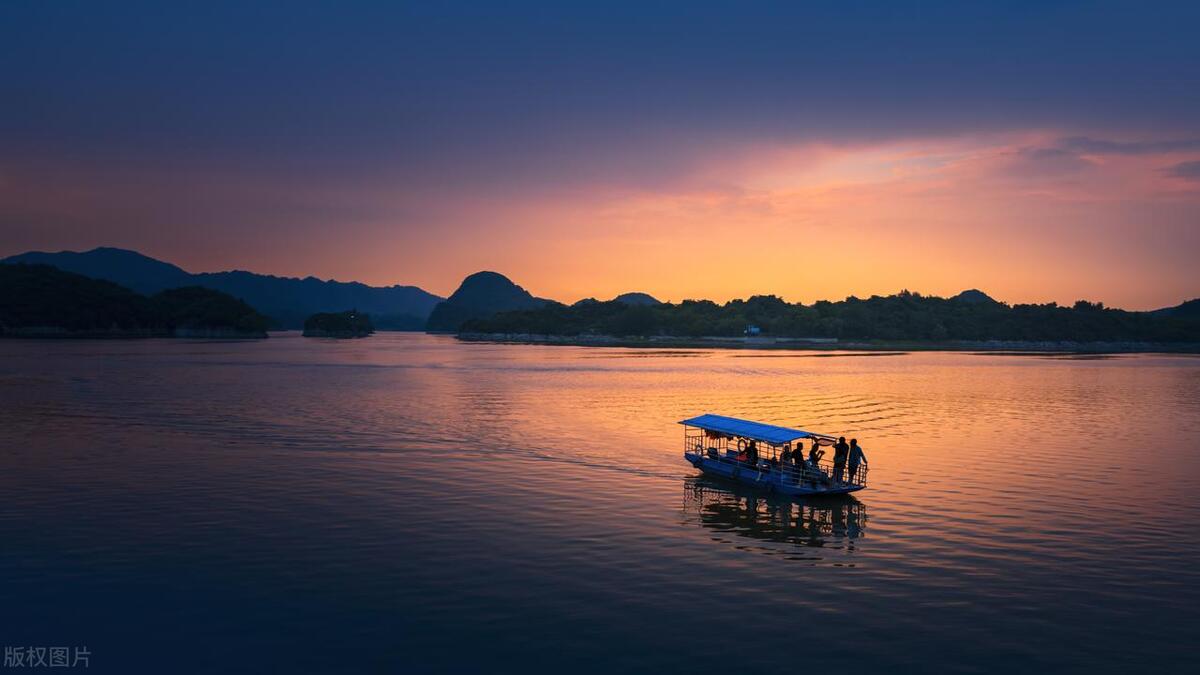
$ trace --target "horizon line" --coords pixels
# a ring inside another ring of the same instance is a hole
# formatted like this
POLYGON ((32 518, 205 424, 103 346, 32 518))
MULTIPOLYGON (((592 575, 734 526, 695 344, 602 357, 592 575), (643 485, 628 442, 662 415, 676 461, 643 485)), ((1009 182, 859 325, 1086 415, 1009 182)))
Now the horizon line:
MULTIPOLYGON (((587 295, 570 302, 562 301, 536 294, 515 281, 510 275, 490 269, 482 269, 464 274, 463 279, 484 272, 490 272, 499 275, 536 298, 570 306, 589 299, 604 302, 610 301, 623 294, 638 293, 648 295, 662 304, 681 304, 688 301, 699 302, 711 302, 722 306, 735 301, 747 301, 755 297, 775 297, 790 305, 812 306, 820 302, 844 302, 852 298, 858 300, 892 297, 907 293, 923 297, 949 300, 963 293, 975 291, 983 294, 993 301, 1009 306, 1053 304, 1062 307, 1069 307, 1080 301, 1101 304, 1104 308, 1133 312, 1149 312, 1173 308, 1190 301, 1200 299, 1200 293, 1191 297, 1184 297, 1174 304, 1142 310, 1117 307, 1102 301, 1079 298, 1067 304, 1056 301, 1040 302, 1015 302, 997 298, 976 286, 965 288, 952 295, 942 295, 918 291, 905 287, 886 295, 875 293, 864 295, 853 293, 836 300, 825 298, 815 299, 810 302, 788 300, 783 296, 773 292, 763 293, 752 293, 743 297, 732 297, 726 300, 716 300, 700 297, 684 297, 678 300, 663 299, 648 291, 628 290, 617 294, 608 300, 601 300, 594 295, 587 295)), ((42 254, 46 255, 69 254, 81 255, 102 250, 120 251, 134 254, 159 263, 172 266, 190 275, 240 272, 264 276, 295 280, 314 279, 324 283, 358 284, 372 288, 391 288, 400 287, 415 288, 438 298, 442 301, 447 300, 458 288, 445 295, 433 292, 415 283, 397 283, 381 286, 358 280, 342 280, 331 277, 326 278, 311 274, 302 277, 253 271, 248 269, 232 268, 223 270, 194 272, 174 263, 131 248, 101 245, 85 250, 64 249, 57 251, 33 249, 5 256, 0 261, 27 254, 42 254)))

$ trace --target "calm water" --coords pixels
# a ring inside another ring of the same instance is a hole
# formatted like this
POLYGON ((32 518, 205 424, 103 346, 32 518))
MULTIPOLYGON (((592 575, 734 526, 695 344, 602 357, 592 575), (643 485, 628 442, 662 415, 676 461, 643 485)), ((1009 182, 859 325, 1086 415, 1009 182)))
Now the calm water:
POLYGON ((268 671, 584 671, 797 672, 810 668, 987 672, 1191 670, 1200 629, 1200 358, 1160 356, 1090 359, 931 353, 883 356, 700 350, 664 351, 460 344, 449 338, 385 333, 363 341, 318 341, 285 334, 260 342, 0 342, 0 641, 7 645, 87 645, 93 670, 120 672, 268 671), (870 460, 872 485, 855 500, 781 501, 700 479, 681 458, 683 417, 715 412, 859 437, 870 460))

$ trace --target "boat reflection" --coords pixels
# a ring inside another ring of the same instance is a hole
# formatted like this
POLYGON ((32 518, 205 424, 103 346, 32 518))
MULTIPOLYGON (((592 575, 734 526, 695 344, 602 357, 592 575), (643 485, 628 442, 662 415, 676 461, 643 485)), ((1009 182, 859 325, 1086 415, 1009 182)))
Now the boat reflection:
POLYGON ((685 518, 713 531, 715 539, 742 546, 728 535, 785 545, 782 549, 768 546, 764 550, 773 553, 795 553, 798 547, 816 547, 839 548, 852 553, 856 541, 864 536, 867 522, 867 505, 852 496, 806 498, 781 495, 765 495, 760 491, 702 477, 690 477, 684 481, 683 511, 685 518))

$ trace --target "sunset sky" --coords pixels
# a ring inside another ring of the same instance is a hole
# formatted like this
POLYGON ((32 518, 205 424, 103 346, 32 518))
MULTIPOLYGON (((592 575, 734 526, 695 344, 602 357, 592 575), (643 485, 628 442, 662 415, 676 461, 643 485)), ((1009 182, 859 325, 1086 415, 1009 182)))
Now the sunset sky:
POLYGON ((1134 310, 1173 305, 1200 292, 1200 3, 1047 2, 627 3, 290 3, 273 8, 257 3, 6 2, 0 8, 0 256, 35 249, 131 248, 197 272, 228 269, 417 286, 447 296, 465 275, 485 268, 502 272, 537 295, 567 301, 641 290, 668 300, 701 297, 722 300, 765 292, 802 302, 911 290, 945 296, 973 286, 1009 302, 1096 300, 1134 310))

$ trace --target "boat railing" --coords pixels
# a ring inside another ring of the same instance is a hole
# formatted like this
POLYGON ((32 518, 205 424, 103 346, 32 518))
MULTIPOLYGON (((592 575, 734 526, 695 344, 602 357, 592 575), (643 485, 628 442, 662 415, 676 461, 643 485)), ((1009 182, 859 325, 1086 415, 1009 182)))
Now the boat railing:
POLYGON ((850 474, 850 464, 845 465, 840 482, 836 473, 836 466, 833 460, 827 456, 815 464, 805 460, 799 463, 779 459, 781 453, 776 449, 768 449, 765 458, 761 450, 757 464, 738 459, 739 451, 729 447, 714 446, 701 443, 692 443, 689 452, 700 454, 709 460, 730 465, 741 471, 756 471, 766 476, 778 474, 782 481, 799 484, 810 483, 816 486, 848 485, 865 486, 867 482, 868 465, 862 463, 854 468, 854 474, 850 474))

